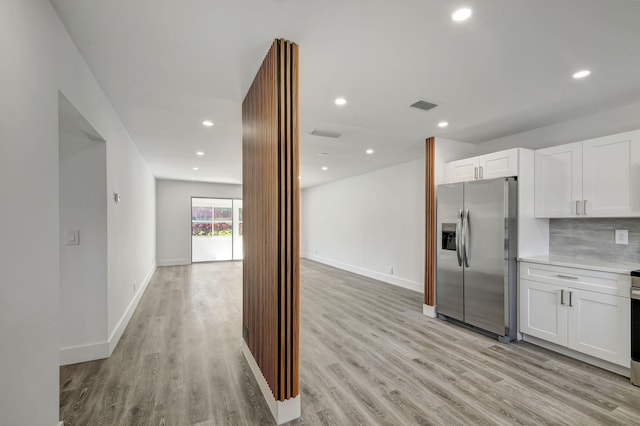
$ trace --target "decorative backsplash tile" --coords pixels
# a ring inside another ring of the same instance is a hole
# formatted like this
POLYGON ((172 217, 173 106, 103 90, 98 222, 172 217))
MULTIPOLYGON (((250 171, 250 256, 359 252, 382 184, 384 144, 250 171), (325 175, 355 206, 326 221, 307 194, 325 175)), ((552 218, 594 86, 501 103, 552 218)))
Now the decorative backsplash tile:
POLYGON ((615 218, 588 219, 550 219, 549 226, 550 236, 549 247, 551 255, 556 255, 599 259, 607 261, 640 263, 640 219, 615 218), (614 241, 614 233, 615 229, 628 230, 629 245, 616 245, 614 241))

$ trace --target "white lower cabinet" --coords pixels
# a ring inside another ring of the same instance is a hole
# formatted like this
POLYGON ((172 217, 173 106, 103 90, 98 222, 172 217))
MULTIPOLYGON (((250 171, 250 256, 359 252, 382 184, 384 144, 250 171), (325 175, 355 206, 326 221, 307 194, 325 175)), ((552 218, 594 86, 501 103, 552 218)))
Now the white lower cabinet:
POLYGON ((560 301, 561 289, 555 285, 522 279, 520 282, 520 326, 521 332, 559 345, 566 346, 568 341, 567 313, 560 301))
POLYGON ((619 294, 624 294, 626 282, 625 277, 613 273, 608 281, 607 274, 563 267, 536 265, 521 262, 519 288, 520 332, 628 368, 630 364, 630 299, 619 294), (599 287, 606 293, 586 289, 599 287))
POLYGON ((571 305, 567 308, 568 314, 568 348, 614 363, 628 367, 630 356, 630 298, 602 294, 589 291, 577 290, 568 288, 571 305))

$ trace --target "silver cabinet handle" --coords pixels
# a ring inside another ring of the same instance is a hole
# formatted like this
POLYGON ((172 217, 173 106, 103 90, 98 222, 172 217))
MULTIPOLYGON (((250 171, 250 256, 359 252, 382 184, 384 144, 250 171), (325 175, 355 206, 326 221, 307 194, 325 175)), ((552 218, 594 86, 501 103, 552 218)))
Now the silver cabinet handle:
POLYGON ((564 302, 564 296, 565 290, 563 289, 561 289, 561 302, 560 300, 561 305, 562 305, 566 304, 564 302))
POLYGON ((636 300, 640 300, 640 289, 638 288, 634 288, 632 287, 630 294, 630 298, 636 300))
POLYGON ((571 276, 565 275, 557 274, 557 277, 562 279, 577 280, 578 280, 578 277, 571 276))
POLYGON ((465 266, 469 267, 470 262, 470 258, 468 250, 469 244, 469 235, 470 231, 469 218, 469 209, 465 209, 463 217, 463 230, 462 228, 463 236, 463 255, 465 266))
POLYGON ((577 200, 575 202, 576 206, 575 204, 575 210, 576 208, 575 213, 576 215, 580 215, 580 202, 581 201, 577 200))
POLYGON ((456 223, 456 254, 459 267, 460 266, 462 266, 462 249, 461 245, 462 223, 462 209, 460 209, 458 215, 456 223))
POLYGON ((587 215, 587 200, 583 200, 583 215, 587 215))
POLYGON ((572 300, 572 296, 573 292, 571 291, 569 291, 569 307, 573 307, 572 300))
POLYGON ((478 177, 478 167, 474 167, 474 179, 476 179, 477 181, 478 177))
POLYGON ((479 178, 482 179, 483 179, 483 166, 480 166, 479 169, 479 178))

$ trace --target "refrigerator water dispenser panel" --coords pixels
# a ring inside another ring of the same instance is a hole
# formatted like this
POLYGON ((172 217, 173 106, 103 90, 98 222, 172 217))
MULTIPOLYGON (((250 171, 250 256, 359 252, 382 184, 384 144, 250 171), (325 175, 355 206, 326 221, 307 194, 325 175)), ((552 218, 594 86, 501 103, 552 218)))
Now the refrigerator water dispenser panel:
POLYGON ((442 223, 442 249, 447 250, 456 251, 456 223, 442 223))

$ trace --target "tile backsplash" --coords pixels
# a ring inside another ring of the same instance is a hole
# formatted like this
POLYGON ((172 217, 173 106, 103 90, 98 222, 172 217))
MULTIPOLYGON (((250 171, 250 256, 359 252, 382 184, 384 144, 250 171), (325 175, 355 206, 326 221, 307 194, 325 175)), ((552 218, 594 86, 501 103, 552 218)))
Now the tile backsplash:
POLYGON ((556 255, 599 259, 614 262, 625 262, 640 263, 640 218, 611 218, 585 219, 550 219, 549 226, 550 237, 549 244, 550 255, 556 255), (614 234, 615 229, 628 230, 629 245, 615 245, 614 234))

